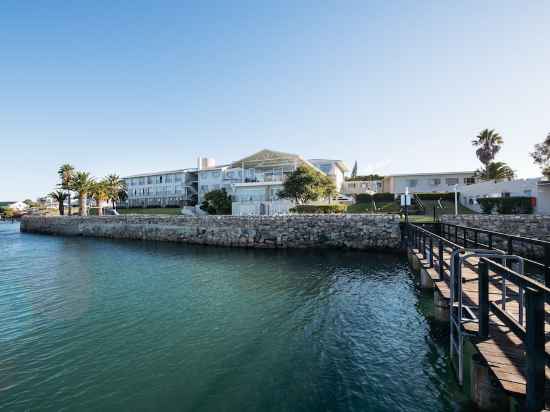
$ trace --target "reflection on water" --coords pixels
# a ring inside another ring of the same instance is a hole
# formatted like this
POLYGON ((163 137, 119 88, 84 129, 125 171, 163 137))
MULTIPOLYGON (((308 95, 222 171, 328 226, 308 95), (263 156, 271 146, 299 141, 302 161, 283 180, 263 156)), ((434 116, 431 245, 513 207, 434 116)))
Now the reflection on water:
POLYGON ((404 259, 397 256, 337 251, 277 251, 192 247, 178 244, 53 237, 18 233, 17 225, 0 224, 0 347, 0 410, 31 410, 296 411, 328 410, 335 411, 439 411, 462 410, 456 399, 461 399, 448 367, 445 346, 426 320, 431 304, 415 290, 404 259))

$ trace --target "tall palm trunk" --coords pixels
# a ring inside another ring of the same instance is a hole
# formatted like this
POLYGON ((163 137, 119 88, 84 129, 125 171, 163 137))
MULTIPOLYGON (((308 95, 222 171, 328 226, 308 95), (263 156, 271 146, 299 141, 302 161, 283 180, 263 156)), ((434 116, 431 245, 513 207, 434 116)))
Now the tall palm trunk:
POLYGON ((79 215, 81 216, 85 216, 87 215, 87 211, 86 204, 87 196, 85 193, 81 193, 80 195, 79 193, 79 215))
POLYGON ((101 201, 97 201, 97 212, 98 216, 102 216, 103 214, 103 207, 101 201))
POLYGON ((64 200, 61 200, 58 204, 59 212, 60 216, 63 216, 64 214, 64 200))

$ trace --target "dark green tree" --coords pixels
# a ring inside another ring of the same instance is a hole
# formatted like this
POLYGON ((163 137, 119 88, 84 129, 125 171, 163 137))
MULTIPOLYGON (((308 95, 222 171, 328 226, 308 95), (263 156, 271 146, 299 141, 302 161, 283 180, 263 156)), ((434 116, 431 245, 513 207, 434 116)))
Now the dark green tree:
POLYGON ((337 192, 334 184, 329 177, 307 166, 299 166, 287 179, 284 184, 284 188, 277 194, 280 198, 293 200, 298 204, 303 204, 308 202, 317 200, 323 197, 329 198, 337 192))
POLYGON ((212 215, 225 215, 231 213, 231 196, 228 195, 225 189, 221 189, 219 190, 215 190, 208 192, 204 195, 204 199, 200 207, 200 209, 212 215))
POLYGON ((351 174, 351 177, 354 178, 357 176, 357 167, 358 169, 357 161, 355 161, 351 174))
POLYGON ((536 164, 540 166, 542 173, 546 178, 550 179, 550 133, 548 133, 546 139, 541 143, 535 145, 534 151, 530 153, 531 156, 536 164))

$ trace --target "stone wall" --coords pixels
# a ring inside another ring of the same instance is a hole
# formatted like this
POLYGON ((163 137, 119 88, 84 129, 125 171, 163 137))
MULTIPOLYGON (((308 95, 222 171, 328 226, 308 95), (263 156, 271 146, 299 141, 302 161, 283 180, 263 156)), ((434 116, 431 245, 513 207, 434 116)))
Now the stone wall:
MULTIPOLYGON (((446 223, 453 224, 477 228, 519 236, 547 241, 550 241, 550 216, 546 215, 492 215, 474 214, 472 215, 445 215, 441 217, 441 222, 446 223)), ((529 246, 517 241, 513 241, 514 253, 524 253, 534 256, 543 256, 544 252, 543 248, 539 246, 529 246)), ((506 251, 506 244, 495 238, 495 246, 500 248, 506 251)), ((484 241, 485 237, 481 234, 480 241, 484 241)))
POLYGON ((400 245, 399 215, 380 215, 364 214, 344 215, 333 214, 329 215, 248 216, 168 216, 134 215, 94 217, 75 217, 63 216, 57 217, 25 216, 21 222, 21 232, 27 232, 76 236, 104 237, 109 238, 169 241, 200 244, 241 247, 272 248, 323 248, 327 247, 357 249, 397 249, 400 245))

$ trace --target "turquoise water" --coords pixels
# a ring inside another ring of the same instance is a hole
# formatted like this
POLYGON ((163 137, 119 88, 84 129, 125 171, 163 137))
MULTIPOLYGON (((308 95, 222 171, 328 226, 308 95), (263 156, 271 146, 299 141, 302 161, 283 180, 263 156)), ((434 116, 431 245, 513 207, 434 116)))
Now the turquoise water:
POLYGON ((21 234, 16 224, 0 224, 0 410, 203 411, 434 411, 465 410, 447 363, 445 333, 430 325, 425 314, 430 302, 418 295, 403 257, 354 252, 246 250, 187 246, 178 244, 74 238, 21 234))

